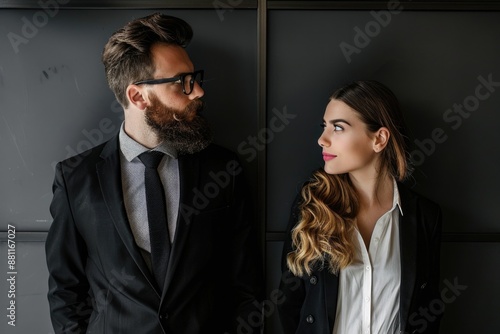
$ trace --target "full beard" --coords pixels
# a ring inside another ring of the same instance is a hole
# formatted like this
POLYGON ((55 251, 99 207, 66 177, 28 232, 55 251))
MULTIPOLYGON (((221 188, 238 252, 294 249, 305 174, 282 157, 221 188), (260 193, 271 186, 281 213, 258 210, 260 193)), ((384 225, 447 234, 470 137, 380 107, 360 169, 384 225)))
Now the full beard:
POLYGON ((159 100, 157 96, 151 96, 151 105, 146 109, 145 116, 146 122, 162 141, 167 141, 171 147, 175 149, 181 154, 192 154, 200 151, 207 147, 212 141, 212 133, 208 122, 203 116, 199 115, 203 108, 203 101, 196 99, 190 102, 184 110, 179 110, 166 106, 159 100))

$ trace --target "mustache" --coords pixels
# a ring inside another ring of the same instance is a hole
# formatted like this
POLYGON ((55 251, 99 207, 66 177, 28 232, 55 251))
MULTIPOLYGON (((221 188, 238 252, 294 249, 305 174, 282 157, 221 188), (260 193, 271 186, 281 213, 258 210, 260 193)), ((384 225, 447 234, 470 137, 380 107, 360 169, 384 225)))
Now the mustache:
POLYGON ((194 99, 196 100, 191 101, 186 107, 183 112, 179 113, 174 112, 172 117, 175 121, 182 122, 192 122, 203 110, 205 105, 203 101, 199 99, 194 99))

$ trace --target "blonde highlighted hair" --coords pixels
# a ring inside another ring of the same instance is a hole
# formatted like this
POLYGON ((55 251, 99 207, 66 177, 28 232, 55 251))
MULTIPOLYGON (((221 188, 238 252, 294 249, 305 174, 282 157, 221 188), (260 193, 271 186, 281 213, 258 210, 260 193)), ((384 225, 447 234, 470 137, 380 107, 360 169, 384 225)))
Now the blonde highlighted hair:
MULTIPOLYGON (((354 251, 352 237, 355 227, 355 219, 359 210, 359 201, 357 193, 348 174, 329 174, 321 169, 314 172, 310 180, 301 190, 301 203, 299 207, 299 221, 292 231, 292 244, 293 250, 287 255, 287 264, 292 273, 298 276, 310 275, 315 266, 327 267, 330 272, 335 273, 349 265, 353 261, 354 251)), ((337 90, 330 99, 340 100, 355 110, 370 132, 375 132, 382 127, 386 127, 390 133, 389 143, 381 153, 379 161, 378 175, 379 179, 388 174, 401 182, 411 173, 409 147, 409 139, 406 134, 406 126, 396 97, 387 87, 376 81, 356 81, 337 90)))

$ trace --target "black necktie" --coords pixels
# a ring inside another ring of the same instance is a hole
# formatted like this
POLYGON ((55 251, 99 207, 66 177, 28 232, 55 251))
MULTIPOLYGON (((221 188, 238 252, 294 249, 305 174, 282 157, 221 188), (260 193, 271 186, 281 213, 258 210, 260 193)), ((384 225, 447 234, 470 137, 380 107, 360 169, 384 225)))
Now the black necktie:
POLYGON ((162 183, 157 170, 159 164, 163 157, 163 153, 156 151, 150 151, 140 154, 139 158, 145 166, 145 186, 150 239, 151 251, 152 271, 160 289, 163 289, 163 285, 166 274, 170 252, 170 243, 165 195, 162 183))

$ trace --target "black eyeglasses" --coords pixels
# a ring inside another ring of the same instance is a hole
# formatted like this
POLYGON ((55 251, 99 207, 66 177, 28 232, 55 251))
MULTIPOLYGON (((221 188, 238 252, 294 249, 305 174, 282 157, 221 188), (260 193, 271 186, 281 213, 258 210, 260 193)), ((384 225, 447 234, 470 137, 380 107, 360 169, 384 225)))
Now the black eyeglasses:
POLYGON ((182 84, 183 93, 187 95, 191 94, 194 88, 194 84, 196 81, 201 88, 203 82, 204 70, 200 70, 188 73, 184 73, 176 77, 169 78, 155 79, 138 81, 133 84, 136 85, 147 84, 152 85, 173 82, 178 82, 182 84))

